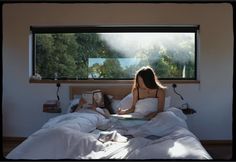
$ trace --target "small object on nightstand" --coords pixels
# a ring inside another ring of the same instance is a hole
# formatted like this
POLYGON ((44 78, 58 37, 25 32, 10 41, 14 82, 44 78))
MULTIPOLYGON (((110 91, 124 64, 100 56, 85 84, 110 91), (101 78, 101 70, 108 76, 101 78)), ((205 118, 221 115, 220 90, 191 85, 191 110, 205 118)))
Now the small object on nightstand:
MULTIPOLYGON (((191 109, 186 101, 184 104, 183 103, 179 109, 181 109, 183 113, 187 115, 196 113, 196 109, 195 111, 192 107, 191 109)), ((182 95, 177 92, 176 92, 175 88, 178 86, 174 83, 175 84, 172 84, 173 89, 175 94, 176 94, 180 97, 183 102, 184 100, 184 99, 182 95)))
POLYGON ((183 113, 187 115, 196 113, 197 112, 193 109, 189 108, 184 108, 186 109, 182 109, 183 113))
POLYGON ((61 113, 60 102, 57 100, 50 100, 46 101, 43 105, 43 112, 54 113, 61 113))
POLYGON ((193 109, 189 107, 188 103, 184 103, 186 104, 182 104, 181 108, 180 108, 184 114, 188 115, 196 113, 196 110, 193 109))

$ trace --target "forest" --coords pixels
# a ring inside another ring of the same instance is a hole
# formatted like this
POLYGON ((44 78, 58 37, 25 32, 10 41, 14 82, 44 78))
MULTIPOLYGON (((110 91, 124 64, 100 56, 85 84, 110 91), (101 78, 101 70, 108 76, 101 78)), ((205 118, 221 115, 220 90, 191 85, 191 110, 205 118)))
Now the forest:
POLYGON ((135 71, 139 69, 140 67, 149 65, 154 69, 157 74, 159 79, 191 79, 195 77, 195 39, 193 34, 187 34, 161 35, 151 34, 147 35, 141 34, 112 33, 108 34, 96 33, 49 33, 45 34, 39 33, 35 35, 35 73, 39 74, 44 79, 53 79, 57 78, 72 79, 114 79, 133 79, 135 75, 135 71))

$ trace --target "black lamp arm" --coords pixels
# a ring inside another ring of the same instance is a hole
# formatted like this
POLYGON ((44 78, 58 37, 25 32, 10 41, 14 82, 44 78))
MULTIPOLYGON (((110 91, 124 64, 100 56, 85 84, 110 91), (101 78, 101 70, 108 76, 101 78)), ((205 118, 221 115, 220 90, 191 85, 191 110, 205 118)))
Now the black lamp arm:
MULTIPOLYGON (((193 109, 189 107, 188 103, 186 103, 182 104, 183 105, 179 108, 183 111, 184 114, 192 114, 196 113, 196 110, 193 109)), ((172 85, 175 95, 176 94, 183 100, 184 100, 183 96, 177 92, 176 93, 176 89, 174 89, 178 86, 175 84, 172 85)))
POLYGON ((176 94, 183 100, 184 100, 183 96, 177 92, 176 93, 176 89, 174 89, 178 86, 175 84, 172 85, 175 95, 176 94))
POLYGON ((59 101, 60 100, 59 93, 60 83, 57 83, 56 87, 57 85, 57 100, 59 101))

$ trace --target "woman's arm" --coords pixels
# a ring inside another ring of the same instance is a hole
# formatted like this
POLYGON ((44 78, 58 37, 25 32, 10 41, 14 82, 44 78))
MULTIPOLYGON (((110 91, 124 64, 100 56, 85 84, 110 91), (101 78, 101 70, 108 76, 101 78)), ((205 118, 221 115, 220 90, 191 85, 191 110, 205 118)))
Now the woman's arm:
POLYGON ((86 101, 82 96, 77 107, 75 110, 75 111, 79 111, 82 107, 87 106, 85 107, 93 110, 95 110, 97 106, 96 104, 92 104, 88 105, 86 101))
POLYGON ((118 110, 118 114, 121 115, 126 114, 133 113, 135 108, 133 105, 131 108, 122 110, 120 107, 118 110))
POLYGON ((157 112, 163 112, 164 111, 165 99, 165 89, 161 89, 161 87, 158 91, 158 92, 157 96, 158 100, 157 112))
POLYGON ((138 99, 138 95, 137 90, 136 88, 132 93, 133 97, 132 104, 131 108, 123 110, 120 108, 118 110, 117 114, 121 114, 119 115, 126 114, 133 113, 135 109, 135 105, 138 99))
POLYGON ((82 97, 81 97, 79 101, 78 105, 75 110, 75 112, 79 111, 83 106, 86 102, 82 97))

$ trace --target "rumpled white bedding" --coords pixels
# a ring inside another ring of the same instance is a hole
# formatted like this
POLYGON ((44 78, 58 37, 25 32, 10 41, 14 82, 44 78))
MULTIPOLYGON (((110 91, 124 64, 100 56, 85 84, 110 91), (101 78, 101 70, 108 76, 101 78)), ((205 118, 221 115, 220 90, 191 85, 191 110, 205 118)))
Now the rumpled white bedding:
POLYGON ((130 139, 128 143, 118 143, 110 142, 107 147, 103 150, 99 151, 93 151, 89 154, 83 157, 79 156, 76 158, 87 159, 92 159, 96 158, 103 159, 211 159, 210 155, 206 151, 192 133, 191 133, 186 129, 182 128, 178 128, 170 134, 161 138, 154 140, 147 139, 142 137, 138 137, 130 139))
POLYGON ((34 133, 7 155, 6 159, 211 159, 210 156, 202 146, 198 140, 188 129, 185 121, 186 117, 179 109, 173 107, 165 112, 159 113, 156 117, 151 120, 132 127, 122 124, 120 121, 112 119, 107 119, 100 114, 90 110, 83 110, 79 112, 61 115, 51 119, 46 123, 45 123, 41 129, 34 133), (122 135, 130 135, 135 136, 126 142, 118 142, 110 141, 103 143, 97 140, 95 132, 96 128, 111 130, 117 130, 118 133, 122 135), (158 137, 154 140, 145 137, 150 136, 151 135, 158 137))

